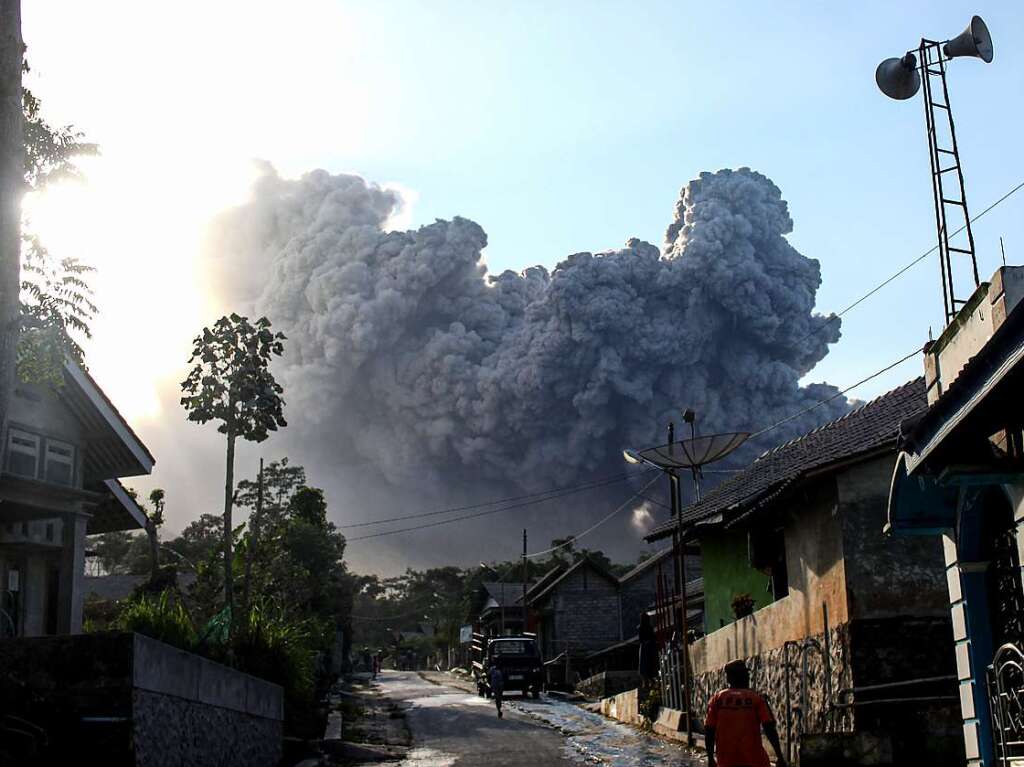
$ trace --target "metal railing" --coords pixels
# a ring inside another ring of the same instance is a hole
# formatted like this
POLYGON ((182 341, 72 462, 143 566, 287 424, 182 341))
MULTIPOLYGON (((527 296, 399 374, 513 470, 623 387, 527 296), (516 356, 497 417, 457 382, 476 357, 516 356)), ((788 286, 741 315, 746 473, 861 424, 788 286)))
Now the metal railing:
POLYGON ((987 678, 997 762, 1002 767, 1008 767, 1024 757, 1024 653, 1015 643, 1006 643, 998 649, 987 671, 987 678))

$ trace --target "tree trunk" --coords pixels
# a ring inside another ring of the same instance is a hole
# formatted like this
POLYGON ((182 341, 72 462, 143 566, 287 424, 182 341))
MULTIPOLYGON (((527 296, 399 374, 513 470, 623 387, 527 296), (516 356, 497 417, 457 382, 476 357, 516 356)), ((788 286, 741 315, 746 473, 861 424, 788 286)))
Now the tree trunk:
POLYGON ((229 611, 229 637, 233 635, 235 625, 232 562, 233 558, 232 545, 232 508, 233 504, 235 437, 233 429, 229 424, 227 436, 227 450, 224 513, 224 593, 225 603, 229 611))
POLYGON ((251 605, 251 588, 253 564, 257 549, 263 502, 263 460, 261 457, 258 478, 258 489, 256 506, 250 528, 249 544, 246 553, 246 565, 243 592, 244 607, 247 613, 251 605))
POLYGON ((147 518, 145 530, 149 541, 150 567, 150 583, 156 583, 158 576, 159 567, 158 560, 158 535, 156 525, 152 518, 147 518))
POLYGON ((24 182, 24 154, 21 74, 23 58, 23 45, 21 34, 20 0, 0 0, 0 438, 4 433, 10 399, 14 383, 20 311, 20 207, 24 182))

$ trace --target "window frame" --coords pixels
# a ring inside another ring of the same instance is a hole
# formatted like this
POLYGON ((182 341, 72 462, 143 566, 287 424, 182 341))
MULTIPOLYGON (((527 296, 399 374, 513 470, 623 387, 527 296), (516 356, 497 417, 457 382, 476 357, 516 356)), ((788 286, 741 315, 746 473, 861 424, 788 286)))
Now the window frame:
POLYGON ((44 444, 42 474, 43 480, 50 484, 71 487, 75 487, 76 453, 76 445, 62 440, 46 438, 44 444), (49 467, 51 459, 51 449, 55 447, 59 449, 65 449, 69 452, 67 456, 56 453, 58 457, 53 459, 55 463, 66 465, 68 469, 68 481, 64 483, 49 479, 49 467))
POLYGON ((14 476, 33 479, 39 479, 40 459, 43 448, 44 441, 42 436, 11 425, 8 429, 6 444, 6 450, 4 464, 4 471, 14 476), (34 474, 29 475, 12 469, 12 456, 16 453, 22 455, 32 455, 35 462, 34 474), (14 439, 30 440, 34 442, 34 452, 30 452, 25 446, 16 444, 14 439))

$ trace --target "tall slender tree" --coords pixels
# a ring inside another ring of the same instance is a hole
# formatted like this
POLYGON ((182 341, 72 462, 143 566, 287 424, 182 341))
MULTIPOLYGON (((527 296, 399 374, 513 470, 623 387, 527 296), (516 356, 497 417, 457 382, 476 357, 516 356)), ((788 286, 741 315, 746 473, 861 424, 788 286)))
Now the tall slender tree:
POLYGON ((149 498, 153 510, 147 513, 145 530, 148 537, 150 556, 150 581, 155 584, 159 576, 159 528, 164 522, 163 514, 165 501, 165 490, 157 488, 151 491, 149 498))
POLYGON ((210 421, 219 421, 218 431, 225 435, 227 444, 224 507, 224 598, 229 611, 229 632, 233 624, 233 533, 232 520, 235 444, 239 437, 248 441, 263 442, 276 429, 284 426, 282 388, 269 370, 271 358, 283 354, 284 334, 272 332, 270 321, 265 316, 253 323, 235 313, 220 319, 194 339, 192 355, 188 363, 193 366, 182 385, 182 404, 189 420, 204 424, 210 421))
POLYGON ((10 398, 14 381, 19 324, 20 258, 21 233, 20 228, 20 204, 24 188, 24 164, 22 98, 22 76, 24 47, 21 35, 21 19, 20 0, 0 0, 0 437, 4 434, 10 398))

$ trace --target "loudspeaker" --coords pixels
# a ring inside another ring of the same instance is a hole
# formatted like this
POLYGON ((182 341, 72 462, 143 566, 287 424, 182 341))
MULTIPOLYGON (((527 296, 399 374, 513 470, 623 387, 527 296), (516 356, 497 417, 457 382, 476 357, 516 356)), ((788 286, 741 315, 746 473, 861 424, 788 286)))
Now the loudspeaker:
POLYGON ((907 53, 904 57, 887 59, 880 64, 876 70, 876 82, 881 91, 892 99, 903 100, 913 97, 920 88, 921 80, 917 68, 917 60, 913 53, 907 53))
POLYGON ((979 16, 975 15, 963 33, 945 43, 943 47, 943 52, 948 58, 961 57, 974 57, 982 59, 986 63, 991 63, 993 59, 993 45, 991 36, 985 23, 979 16))

